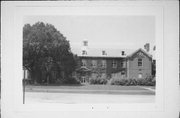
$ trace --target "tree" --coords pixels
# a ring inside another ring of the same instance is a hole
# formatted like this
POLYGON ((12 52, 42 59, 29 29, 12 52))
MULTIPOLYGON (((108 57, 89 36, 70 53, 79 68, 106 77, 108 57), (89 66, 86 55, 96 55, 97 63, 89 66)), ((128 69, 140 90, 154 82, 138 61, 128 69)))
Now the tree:
POLYGON ((156 60, 153 60, 152 63, 152 74, 154 78, 156 75, 156 60))
POLYGON ((45 24, 42 22, 38 22, 31 26, 30 24, 25 24, 23 28, 23 66, 27 69, 29 70, 31 77, 34 82, 42 83, 43 82, 50 83, 48 82, 53 83, 57 81, 58 79, 61 80, 68 78, 68 75, 71 75, 74 70, 75 70, 77 63, 76 64, 77 56, 74 55, 71 51, 69 41, 66 40, 66 36, 65 38, 53 25, 49 24, 45 24))

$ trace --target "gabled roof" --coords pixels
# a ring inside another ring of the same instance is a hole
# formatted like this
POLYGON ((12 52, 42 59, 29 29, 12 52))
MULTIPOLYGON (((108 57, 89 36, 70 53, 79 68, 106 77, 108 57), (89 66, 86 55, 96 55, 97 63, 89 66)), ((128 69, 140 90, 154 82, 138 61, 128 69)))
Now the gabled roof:
POLYGON ((140 48, 126 57, 130 58, 133 57, 136 53, 142 51, 140 52, 144 53, 147 57, 152 58, 152 55, 145 51, 141 48, 140 48))
POLYGON ((81 67, 75 70, 78 72, 90 72, 92 70, 90 69, 85 66, 81 66, 81 67))

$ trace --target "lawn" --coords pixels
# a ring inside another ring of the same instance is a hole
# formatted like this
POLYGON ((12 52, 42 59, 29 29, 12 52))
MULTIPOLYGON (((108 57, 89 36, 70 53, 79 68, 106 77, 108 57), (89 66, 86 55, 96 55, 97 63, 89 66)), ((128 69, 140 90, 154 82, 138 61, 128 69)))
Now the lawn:
POLYGON ((129 90, 133 89, 137 90, 140 88, 137 86, 126 86, 112 85, 69 85, 55 86, 33 86, 29 85, 25 87, 28 88, 39 88, 44 89, 42 88, 47 89, 75 89, 90 90, 120 90, 118 89, 123 90, 129 90))
POLYGON ((123 94, 138 95, 136 94, 145 95, 153 95, 156 93, 145 88, 150 88, 152 89, 154 87, 136 86, 126 86, 110 85, 89 85, 73 86, 33 86, 28 85, 27 87, 26 85, 26 92, 42 92, 59 93, 75 93, 92 94, 115 94, 120 95, 118 94, 123 94))

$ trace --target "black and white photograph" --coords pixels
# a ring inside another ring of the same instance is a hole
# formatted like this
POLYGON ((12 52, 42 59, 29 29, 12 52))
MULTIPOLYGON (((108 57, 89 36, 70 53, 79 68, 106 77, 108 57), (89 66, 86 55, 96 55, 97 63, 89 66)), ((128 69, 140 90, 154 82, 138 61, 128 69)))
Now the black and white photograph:
POLYGON ((91 118, 101 117, 106 118, 153 118, 179 118, 179 100, 179 30, 178 25, 179 21, 178 2, 156 1, 60 1, 41 1, 35 2, 25 1, 27 2, 2 2, 1 35, 1 76, 0 80, 1 86, 1 109, 0 113, 2 118, 50 118, 60 118, 84 117, 91 118))
POLYGON ((156 50, 155 37, 155 16, 29 16, 24 17, 23 36, 23 63, 24 99, 24 103, 65 103, 69 104, 84 103, 151 103, 155 102, 156 76, 156 59, 155 54, 156 50))

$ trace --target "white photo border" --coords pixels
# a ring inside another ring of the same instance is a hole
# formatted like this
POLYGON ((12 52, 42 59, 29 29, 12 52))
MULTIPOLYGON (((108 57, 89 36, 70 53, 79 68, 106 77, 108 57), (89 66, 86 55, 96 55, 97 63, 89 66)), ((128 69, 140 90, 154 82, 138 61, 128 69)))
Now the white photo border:
MULTIPOLYGON (((12 6, 11 20, 12 22, 9 24, 13 26, 8 29, 12 34, 7 40, 6 42, 4 41, 5 44, 9 42, 10 48, 12 55, 9 56, 8 62, 13 61, 10 66, 13 68, 9 70, 12 75, 6 75, 4 76, 14 79, 8 80, 4 80, 3 87, 2 91, 9 89, 9 94, 2 97, 3 98, 7 97, 10 101, 8 106, 13 108, 10 109, 17 112, 30 111, 93 111, 128 111, 126 112, 133 111, 142 112, 147 111, 156 112, 160 112, 164 111, 164 51, 164 44, 163 40, 164 32, 164 25, 163 18, 164 10, 162 5, 156 5, 150 1, 150 4, 142 2, 143 3, 131 2, 89 2, 84 2, 19 2, 18 4, 14 3, 12 6), (35 104, 23 104, 22 79, 22 40, 23 18, 26 16, 36 16, 34 15, 40 16, 44 15, 48 16, 57 15, 105 15, 112 16, 110 15, 143 16, 141 15, 150 16, 155 16, 156 22, 156 30, 155 34, 156 44, 156 56, 157 60, 156 64, 157 68, 156 83, 156 98, 155 103, 134 103, 126 104, 128 103, 114 104, 58 104, 51 103, 35 104), (10 82, 11 87, 6 87, 10 82), (9 39, 14 37, 16 40, 9 39), (12 96, 10 99, 10 93, 12 96)), ((2 58, 5 60, 8 56, 2 58)))

